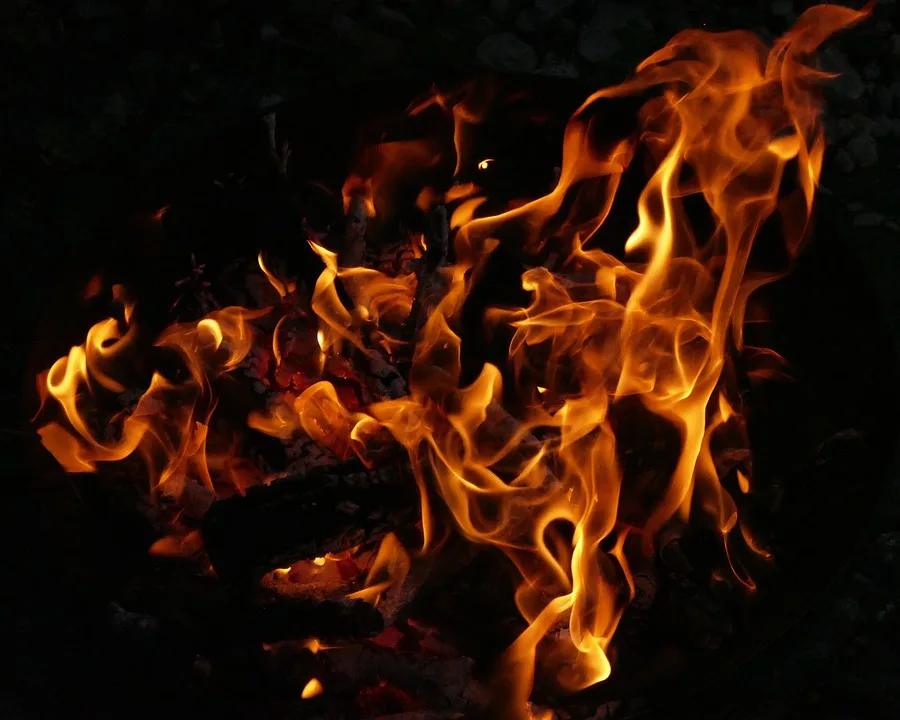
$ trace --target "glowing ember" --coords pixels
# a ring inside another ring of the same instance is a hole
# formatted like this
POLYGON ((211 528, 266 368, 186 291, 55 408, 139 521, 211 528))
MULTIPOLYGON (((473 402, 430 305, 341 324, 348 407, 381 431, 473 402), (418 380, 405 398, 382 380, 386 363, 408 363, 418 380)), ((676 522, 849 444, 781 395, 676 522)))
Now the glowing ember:
MULTIPOLYGON (((341 458, 357 455, 365 462, 377 445, 392 441, 406 450, 422 495, 422 546, 411 551, 387 534, 368 570, 364 588, 348 595, 375 603, 410 574, 410 553, 430 553, 444 518, 469 541, 502 549, 521 574, 515 601, 528 626, 503 656, 494 687, 496 717, 526 719, 537 655, 555 658, 558 683, 576 691, 608 678, 611 668, 607 651, 623 612, 636 591, 631 569, 650 554, 655 537, 672 523, 703 522, 719 530, 735 575, 749 590, 754 587, 737 558, 735 543, 765 557, 769 553, 752 539, 718 473, 712 440, 739 414, 723 376, 731 346, 742 348, 742 326, 749 294, 779 274, 753 275, 746 271, 755 236, 768 217, 779 213, 788 257, 797 254, 806 231, 825 146, 812 84, 827 76, 806 64, 810 54, 833 32, 861 19, 865 13, 829 5, 806 11, 770 51, 752 33, 685 31, 639 65, 631 79, 593 94, 571 118, 566 129, 558 183, 547 195, 491 215, 479 215, 485 201, 474 186, 457 185, 450 193, 423 187, 416 202, 421 209, 452 202, 452 259, 436 271, 445 289, 410 341, 394 331, 417 305, 418 276, 339 266, 337 253, 310 239, 310 246, 326 264, 308 303, 315 317, 308 344, 317 359, 304 368, 303 387, 247 421, 251 427, 285 439, 303 434, 341 458), (487 364, 472 384, 461 387, 462 308, 492 252, 514 234, 530 256, 551 245, 564 261, 562 274, 537 266, 522 273, 521 286, 531 297, 527 308, 491 308, 485 323, 511 332, 507 368, 487 364), (322 376, 330 362, 399 348, 413 344, 408 396, 363 401, 322 376), (670 470, 644 487, 633 487, 622 466, 619 425, 635 407, 677 431, 678 447, 670 470), (641 133, 601 148, 594 140, 594 113, 602 101, 651 92, 640 113, 641 133), (616 200, 621 178, 640 151, 651 172, 638 202, 637 224, 627 238, 609 238, 604 224, 616 200), (501 406, 504 377, 524 401, 501 438, 495 429, 508 414, 501 406), (708 232, 692 228, 684 206, 687 198, 702 199, 714 223, 708 232), (626 262, 600 248, 624 239, 626 262), (796 191, 781 195, 785 172, 795 180, 796 191), (341 283, 356 307, 349 311, 337 293, 341 283)), ((124 321, 105 319, 41 378, 42 397, 52 398, 65 417, 40 427, 42 442, 68 472, 87 472, 138 452, 146 461, 153 490, 179 499, 192 478, 210 490, 245 487, 227 454, 209 451, 210 420, 216 405, 210 382, 242 364, 254 344, 255 321, 267 312, 230 307, 167 329, 155 343, 179 356, 188 373, 177 382, 155 372, 137 406, 116 416, 103 436, 95 416, 103 398, 122 393, 136 346, 128 305, 124 321)), ((343 188, 346 209, 359 197, 368 217, 377 216, 396 199, 395 185, 437 165, 436 144, 392 142, 373 148, 343 188)), ((437 96, 412 110, 437 105, 453 114, 457 174, 466 163, 461 141, 481 117, 462 96, 437 96)), ((272 352, 280 368, 289 356, 284 315, 273 332, 272 352)), ((260 253, 258 264, 281 299, 299 291, 293 282, 276 277, 260 253)), ((753 476, 737 472, 740 493, 753 493, 753 476)), ((422 237, 409 240, 417 258, 432 251, 422 237)), ((320 681, 312 678, 301 693, 306 699, 323 692, 320 681)), ((321 570, 328 558, 319 556, 305 566, 321 570)))

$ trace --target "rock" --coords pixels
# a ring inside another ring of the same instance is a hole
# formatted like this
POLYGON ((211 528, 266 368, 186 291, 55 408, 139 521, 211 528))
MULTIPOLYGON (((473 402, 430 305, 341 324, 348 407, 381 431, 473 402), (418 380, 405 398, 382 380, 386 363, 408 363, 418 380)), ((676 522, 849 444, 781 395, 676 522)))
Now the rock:
MULTIPOLYGON (((316 15, 323 16, 329 14, 335 10, 335 4, 333 0, 293 0, 289 6, 290 11, 298 15, 316 15)), ((345 3, 345 7, 338 8, 342 10, 354 9, 356 8, 347 8, 345 3)))
POLYGON ((880 85, 875 87, 872 96, 874 108, 876 112, 883 114, 890 114, 893 104, 893 94, 890 88, 886 86, 880 85))
POLYGON ((834 125, 834 135, 835 139, 841 139, 851 136, 855 129, 855 126, 849 118, 839 118, 834 125))
POLYGON ((609 59, 622 48, 622 43, 615 37, 618 32, 630 25, 640 26, 649 32, 653 32, 653 26, 642 8, 632 5, 627 5, 607 0, 600 0, 591 19, 580 30, 578 44, 578 51, 587 62, 596 63, 609 59))
POLYGON ((354 44, 362 44, 365 40, 366 31, 358 22, 349 16, 338 13, 332 19, 332 28, 339 39, 354 44))
POLYGON ((891 131, 892 136, 896 137, 900 137, 900 118, 891 119, 892 130, 891 131))
POLYGON ((882 225, 887 219, 887 218, 883 213, 871 212, 863 212, 855 215, 853 223, 857 227, 873 227, 882 225))
POLYGON ((770 7, 772 14, 778 17, 788 17, 794 15, 793 0, 774 0, 770 7))
POLYGON ((900 56, 900 34, 893 34, 890 38, 890 50, 892 55, 896 56, 900 56))
POLYGON ((483 15, 478 15, 472 22, 472 26, 478 36, 484 36, 491 32, 495 26, 495 22, 489 16, 483 15))
POLYGON ((842 172, 849 173, 855 169, 855 163, 852 157, 848 151, 840 147, 835 154, 835 164, 842 172))
POLYGON ((536 28, 536 21, 534 12, 528 8, 524 8, 517 14, 515 24, 518 30, 526 34, 530 34, 534 32, 536 28))
POLYGON ((548 53, 546 56, 542 65, 537 71, 538 74, 546 76, 568 78, 575 78, 579 77, 579 70, 575 63, 558 56, 553 53, 548 53))
POLYGON ((535 0, 534 7, 536 18, 539 23, 544 23, 566 10, 574 4, 575 0, 535 0))
POLYGON ((871 132, 876 138, 884 138, 891 134, 893 129, 893 124, 891 119, 883 115, 879 115, 874 119, 874 123, 871 132))
POLYGON ((397 10, 387 7, 378 5, 374 13, 377 20, 387 31, 408 35, 416 32, 416 26, 407 15, 397 10))
POLYGON ((870 117, 857 113, 849 118, 851 124, 855 131, 856 130, 871 133, 875 125, 875 121, 870 117))
POLYGON ((888 88, 890 90, 892 97, 892 104, 893 114, 900 115, 900 78, 894 80, 888 88))
POLYGON ((865 85, 861 77, 843 53, 833 46, 829 46, 826 50, 821 53, 822 64, 827 71, 838 73, 837 77, 832 80, 829 86, 836 97, 841 100, 854 101, 862 97, 865 90, 865 85))
POLYGON ((510 32, 505 32, 487 36, 481 42, 476 51, 476 57, 481 64, 494 69, 509 72, 532 72, 537 66, 537 55, 533 47, 510 32))
POLYGON ((889 220, 884 223, 885 227, 896 233, 900 233, 900 224, 894 220, 889 220))
POLYGON ((856 164, 860 167, 870 167, 876 164, 878 160, 878 155, 877 144, 874 138, 868 132, 861 132, 850 140, 847 146, 847 149, 856 164))
POLYGON ((259 34, 260 38, 263 42, 271 42, 279 40, 281 36, 279 30, 271 24, 263 24, 260 28, 259 34))
POLYGON ((271 94, 266 94, 262 95, 259 101, 259 107, 260 111, 267 112, 271 110, 284 102, 285 98, 281 95, 276 93, 271 94))
POLYGON ((489 9, 492 16, 498 19, 504 19, 510 8, 510 0, 490 0, 489 9))
POLYGON ((86 19, 96 19, 112 17, 122 12, 123 8, 120 3, 115 0, 79 0, 76 4, 76 12, 79 18, 86 19))
POLYGON ((880 67, 878 63, 873 60, 864 67, 862 73, 864 79, 871 81, 877 80, 880 76, 880 67))
POLYGON ((865 208, 864 204, 860 202, 851 202, 847 204, 847 208, 850 212, 855 213, 862 212, 865 208))

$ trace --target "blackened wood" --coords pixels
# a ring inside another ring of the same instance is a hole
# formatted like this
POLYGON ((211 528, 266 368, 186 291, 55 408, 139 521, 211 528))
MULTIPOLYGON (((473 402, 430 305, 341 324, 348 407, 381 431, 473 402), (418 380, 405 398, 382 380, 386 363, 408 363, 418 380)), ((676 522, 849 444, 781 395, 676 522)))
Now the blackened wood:
POLYGON ((335 466, 316 468, 303 475, 292 475, 275 480, 268 484, 249 488, 245 495, 232 497, 214 502, 203 518, 201 530, 207 554, 219 577, 226 581, 252 582, 273 569, 290 566, 293 562, 347 549, 379 535, 414 522, 419 517, 420 505, 417 487, 408 462, 400 462, 378 469, 368 469, 358 461, 350 461, 335 466))
POLYGON ((357 638, 373 637, 383 630, 384 624, 382 616, 376 608, 362 600, 336 599, 323 600, 306 597, 278 598, 248 605, 246 618, 257 638, 264 642, 274 642, 291 639, 301 639, 313 637, 329 641, 357 638))

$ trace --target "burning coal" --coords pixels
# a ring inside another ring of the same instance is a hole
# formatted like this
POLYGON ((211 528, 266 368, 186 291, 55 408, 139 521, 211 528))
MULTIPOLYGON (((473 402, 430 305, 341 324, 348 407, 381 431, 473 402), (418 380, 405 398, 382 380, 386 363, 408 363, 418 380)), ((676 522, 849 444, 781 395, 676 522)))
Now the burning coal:
MULTIPOLYGON (((689 522, 709 525, 720 533, 735 578, 750 590, 755 586, 740 562, 741 552, 767 553, 754 540, 723 483, 716 438, 740 425, 740 398, 728 371, 731 353, 745 351, 742 332, 749 295, 782 272, 748 272, 755 237, 771 216, 778 216, 788 260, 799 252, 806 235, 825 147, 815 86, 828 76, 813 67, 809 57, 830 34, 861 19, 865 13, 825 4, 811 9, 770 49, 749 32, 684 31, 640 64, 630 79, 591 95, 567 123, 558 182, 548 194, 488 215, 478 186, 421 187, 416 205, 431 218, 431 232, 408 238, 408 260, 399 272, 365 268, 366 222, 396 200, 395 183, 410 183, 437 165, 441 144, 433 139, 372 147, 343 187, 348 229, 341 248, 309 230, 305 240, 326 266, 312 289, 280 276, 261 253, 258 264, 280 301, 263 309, 228 307, 171 327, 155 340, 182 368, 174 375, 157 370, 136 403, 111 417, 103 409, 108 398, 125 394, 134 360, 144 351, 125 290, 115 289, 124 313, 99 323, 40 378, 44 414, 56 414, 38 430, 44 445, 68 472, 88 472, 139 454, 147 471, 149 492, 188 504, 188 495, 228 496, 270 479, 235 456, 236 443, 212 442, 216 379, 240 369, 280 391, 268 410, 249 415, 248 426, 286 440, 307 439, 326 457, 378 468, 401 448, 420 498, 420 546, 404 546, 395 534, 387 533, 349 597, 382 604, 389 590, 410 582, 411 561, 437 551, 450 529, 471 543, 500 549, 519 571, 516 605, 528 626, 506 652, 495 675, 493 717, 526 718, 538 658, 555 665, 558 684, 575 692, 610 676, 610 644, 623 612, 635 595, 634 573, 665 529, 689 522), (531 267, 520 276, 528 306, 491 308, 484 317, 485 332, 512 338, 505 367, 487 363, 473 383, 462 386, 462 312, 496 248, 513 246, 526 260, 551 250, 556 263, 531 267), (647 162, 648 178, 638 201, 638 222, 627 238, 609 238, 606 227, 622 178, 638 157, 647 162), (639 132, 607 146, 596 142, 597 106, 625 96, 642 96, 639 132), (627 470, 628 432, 652 420, 672 430, 677 446, 646 458, 650 475, 627 470), (378 367, 382 382, 357 393, 335 378, 355 379, 359 362, 378 367), (707 230, 693 226, 686 205, 701 200, 712 220, 707 230), (624 260, 602 249, 624 239, 624 260)), ((467 87, 453 93, 433 93, 409 112, 446 112, 453 119, 456 174, 470 165, 486 169, 493 160, 469 157, 466 140, 480 122, 482 99, 467 87)), ((348 556, 336 547, 275 571, 307 584, 337 569, 348 556)), ((737 474, 740 493, 753 493, 752 471, 744 466, 737 474)), ((304 699, 328 691, 314 678, 303 691, 304 699)), ((180 527, 166 545, 182 544, 188 531, 180 527)), ((771 367, 778 357, 753 349, 771 367)))

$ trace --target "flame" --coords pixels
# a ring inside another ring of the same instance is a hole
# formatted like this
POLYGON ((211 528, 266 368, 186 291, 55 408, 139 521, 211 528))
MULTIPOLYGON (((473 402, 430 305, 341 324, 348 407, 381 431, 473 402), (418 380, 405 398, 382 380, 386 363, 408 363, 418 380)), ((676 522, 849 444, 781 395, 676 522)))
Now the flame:
POLYGON ((383 538, 374 561, 371 566, 367 575, 364 589, 350 594, 346 597, 353 599, 361 599, 376 605, 384 592, 390 588, 400 585, 409 573, 410 567, 410 558, 406 550, 393 533, 389 533, 383 538))
POLYGON ((66 422, 51 421, 38 430, 43 443, 68 472, 94 472, 98 463, 121 461, 139 449, 148 467, 152 490, 165 486, 168 494, 180 495, 185 477, 190 474, 212 489, 206 447, 209 419, 214 407, 210 386, 211 380, 234 369, 250 350, 252 335, 247 322, 265 312, 232 307, 216 311, 197 322, 172 325, 153 344, 180 356, 188 378, 176 383, 154 370, 147 387, 132 410, 116 414, 108 424, 96 422, 83 412, 90 399, 102 406, 105 396, 122 393, 127 386, 113 375, 113 367, 120 371, 126 370, 136 350, 136 328, 130 324, 133 306, 125 304, 126 329, 123 334, 119 321, 111 317, 97 323, 89 330, 85 342, 55 362, 44 378, 44 393, 56 400, 66 422), (99 438, 101 426, 105 428, 107 437, 99 438))
POLYGON ((312 678, 307 682, 302 691, 301 694, 302 699, 309 699, 321 695, 324 691, 322 684, 317 678, 312 678))
MULTIPOLYGON (((387 433, 407 452, 422 497, 422 553, 432 550, 447 520, 465 539, 502 550, 522 577, 514 599, 527 626, 502 658, 495 680, 493 717, 526 720, 538 655, 550 659, 560 686, 575 691, 608 678, 610 642, 634 591, 630 567, 653 551, 654 540, 669 524, 704 522, 720 534, 734 577, 750 591, 755 587, 740 563, 736 540, 764 558, 770 554, 751 535, 717 472, 713 440, 740 416, 724 374, 734 348, 766 362, 782 363, 777 355, 744 347, 742 330, 751 293, 782 275, 784 269, 750 270, 755 235, 771 217, 780 220, 788 259, 799 253, 806 235, 825 147, 815 83, 829 76, 809 65, 809 57, 830 34, 863 18, 869 11, 826 5, 809 8, 770 50, 750 32, 684 31, 640 64, 628 80, 590 95, 566 126, 558 182, 548 194, 489 215, 474 185, 443 193, 421 186, 416 202, 421 210, 452 201, 453 264, 440 270, 446 289, 414 337, 408 396, 348 408, 331 383, 320 379, 266 412, 250 414, 248 426, 284 438, 303 432, 340 457, 361 456, 387 433), (564 274, 534 266, 520 276, 528 307, 488 309, 484 322, 511 335, 506 369, 487 363, 472 383, 462 386, 462 306, 482 277, 487 257, 514 236, 527 256, 549 247, 563 259, 564 274), (635 477, 622 459, 632 448, 621 428, 666 427, 674 440, 652 478, 635 477), (636 157, 646 163, 650 176, 638 200, 636 225, 626 239, 612 237, 605 223, 617 200, 620 181, 636 157), (596 141, 596 110, 611 100, 645 94, 637 133, 605 146, 596 141), (702 199, 713 222, 708 232, 692 227, 684 202, 702 199), (529 401, 514 415, 502 406, 505 390, 529 401), (603 249, 624 239, 625 262, 603 249)), ((236 367, 252 345, 251 311, 228 307, 197 322, 170 327, 156 343, 180 356, 189 378, 177 383, 156 372, 136 408, 115 421, 113 439, 100 439, 84 410, 89 400, 127 387, 118 374, 137 344, 130 316, 101 322, 42 378, 44 397, 54 400, 64 417, 39 429, 43 442, 69 472, 86 472, 142 450, 156 485, 177 486, 190 474, 213 486, 206 448, 213 408, 211 381, 236 367)), ((313 289, 310 306, 319 321, 316 336, 323 358, 399 345, 386 328, 407 318, 417 292, 415 275, 392 277, 366 268, 339 268, 337 253, 309 241, 325 266, 313 289), (349 311, 337 294, 342 281, 355 307, 349 311)), ((381 143, 368 151, 342 189, 347 210, 360 198, 368 215, 383 215, 399 197, 398 186, 413 182, 445 156, 432 140, 381 143)), ((415 115, 433 107, 452 114, 456 178, 471 158, 468 138, 484 114, 484 99, 468 86, 457 93, 433 93, 409 109, 415 115)), ((410 572, 410 554, 394 535, 385 536, 357 597, 375 603, 410 572)), ((260 254, 259 266, 282 298, 296 289, 271 273, 260 254)), ((740 492, 750 493, 752 477, 737 470, 740 492)), ((313 678, 302 693, 319 694, 322 685, 313 678)), ((273 352, 280 364, 283 351, 274 339, 273 352)))

